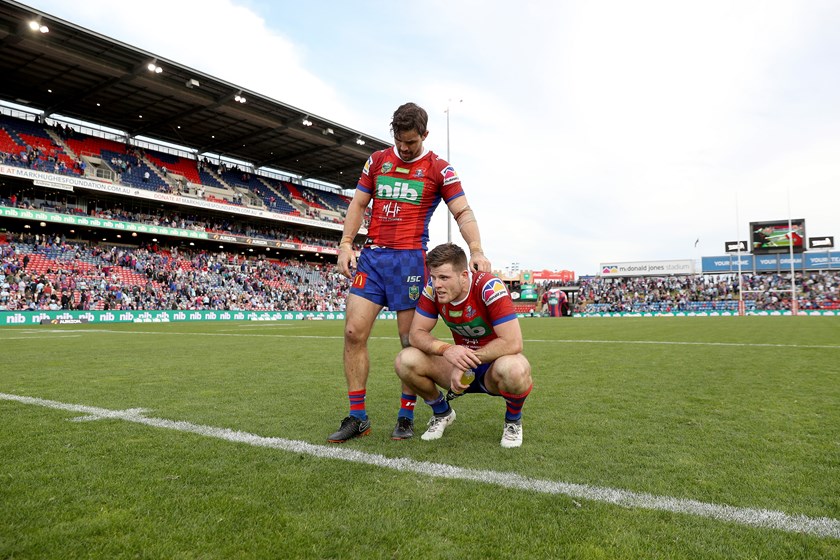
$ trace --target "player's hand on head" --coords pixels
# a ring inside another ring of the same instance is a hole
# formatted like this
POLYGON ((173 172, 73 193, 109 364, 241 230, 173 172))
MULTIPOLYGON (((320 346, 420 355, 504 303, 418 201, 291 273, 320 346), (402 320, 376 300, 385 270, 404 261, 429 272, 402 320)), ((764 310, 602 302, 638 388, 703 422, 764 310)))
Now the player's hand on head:
POLYGON ((484 254, 479 252, 471 255, 470 260, 470 266, 471 270, 482 272, 492 272, 491 264, 489 260, 484 254))

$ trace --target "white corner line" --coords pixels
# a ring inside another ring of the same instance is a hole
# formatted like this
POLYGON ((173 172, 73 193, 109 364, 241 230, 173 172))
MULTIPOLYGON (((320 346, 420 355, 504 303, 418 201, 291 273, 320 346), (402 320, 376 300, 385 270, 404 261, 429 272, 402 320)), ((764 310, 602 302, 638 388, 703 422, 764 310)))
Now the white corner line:
POLYGON ((260 436, 241 431, 144 416, 145 409, 114 410, 4 393, 0 393, 1 400, 85 414, 73 420, 117 419, 153 427, 191 433, 232 442, 310 455, 314 457, 347 461, 434 477, 456 480, 465 480, 495 485, 500 487, 563 496, 626 507, 686 514, 754 527, 840 539, 840 520, 826 517, 815 518, 802 515, 794 515, 775 510, 745 508, 611 488, 530 478, 515 473, 472 469, 443 464, 418 461, 406 458, 390 458, 383 455, 363 452, 344 447, 318 445, 296 440, 260 436))

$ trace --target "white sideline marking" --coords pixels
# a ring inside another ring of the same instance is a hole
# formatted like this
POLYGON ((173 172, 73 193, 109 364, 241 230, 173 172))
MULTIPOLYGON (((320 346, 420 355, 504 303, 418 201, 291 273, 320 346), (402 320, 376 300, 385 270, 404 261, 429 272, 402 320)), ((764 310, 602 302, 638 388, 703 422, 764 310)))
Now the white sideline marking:
POLYGON ((77 338, 81 337, 81 334, 77 334, 75 335, 66 335, 44 336, 32 336, 18 337, 0 338, 0 340, 28 340, 45 339, 68 338, 77 338))
POLYGON ((94 421, 108 418, 123 419, 124 417, 135 416, 142 416, 142 414, 149 411, 149 409, 139 408, 133 408, 131 409, 127 409, 123 411, 112 411, 108 410, 106 414, 90 414, 70 419, 70 421, 77 422, 81 422, 94 421))
POLYGON ((797 348, 812 349, 840 349, 840 345, 811 345, 791 344, 769 343, 741 343, 719 342, 679 341, 656 341, 634 340, 605 340, 583 339, 576 340, 572 339, 560 339, 556 340, 548 339, 525 339, 526 342, 569 343, 613 344, 663 345, 681 345, 704 346, 745 347, 797 348))
POLYGON ((793 515, 775 510, 744 508, 610 488, 530 478, 514 473, 472 469, 443 464, 417 461, 405 458, 393 458, 335 446, 316 445, 301 441, 267 437, 229 429, 143 416, 144 409, 112 410, 82 405, 70 404, 37 398, 0 393, 0 400, 4 400, 85 414, 87 419, 117 419, 149 426, 196 434, 232 442, 311 455, 315 457, 348 461, 440 478, 474 481, 509 488, 571 497, 627 507, 687 514, 755 527, 840 539, 840 520, 824 517, 814 518, 803 515, 793 515))
MULTIPOLYGON (((625 344, 648 345, 672 345, 703 346, 788 348, 807 349, 833 349, 840 350, 840 345, 820 345, 798 344, 768 343, 743 343, 721 342, 636 340, 607 340, 585 339, 523 339, 528 343, 592 344, 625 344)), ((135 334, 171 336, 191 336, 269 338, 314 339, 343 340, 343 336, 312 335, 266 334, 237 333, 228 331, 215 333, 197 332, 187 332, 175 333, 167 331, 149 331, 94 329, 63 329, 57 332, 123 334, 135 334)), ((379 336, 371 336, 369 340, 397 340, 397 337, 379 336)), ((0 336, 0 340, 9 340, 4 338, 0 336)), ((45 331, 30 331, 43 333, 45 331)), ((264 325, 268 327, 278 325, 264 325)))

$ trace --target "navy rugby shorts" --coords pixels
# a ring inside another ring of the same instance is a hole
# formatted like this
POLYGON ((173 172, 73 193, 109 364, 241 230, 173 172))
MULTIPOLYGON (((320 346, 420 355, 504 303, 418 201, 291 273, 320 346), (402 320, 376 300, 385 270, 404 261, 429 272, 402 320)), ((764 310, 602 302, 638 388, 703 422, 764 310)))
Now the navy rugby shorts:
POLYGON ((377 247, 364 247, 357 262, 357 270, 349 293, 365 298, 378 305, 386 307, 392 311, 414 309, 425 285, 426 274, 425 265, 425 252, 421 250, 401 250, 377 247))

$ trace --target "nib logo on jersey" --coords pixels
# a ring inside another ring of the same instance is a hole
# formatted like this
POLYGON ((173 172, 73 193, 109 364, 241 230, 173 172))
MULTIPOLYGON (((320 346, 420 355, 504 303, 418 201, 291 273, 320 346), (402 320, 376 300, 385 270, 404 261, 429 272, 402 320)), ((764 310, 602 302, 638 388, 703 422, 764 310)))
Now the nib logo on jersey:
POLYGON ((376 194, 377 198, 409 203, 415 205, 419 205, 422 197, 424 183, 422 181, 410 180, 384 176, 377 177, 377 189, 376 194))
POLYGON ((482 338, 493 333, 492 329, 480 316, 471 321, 465 322, 457 322, 442 315, 443 320, 451 330, 465 338, 476 339, 482 338))

